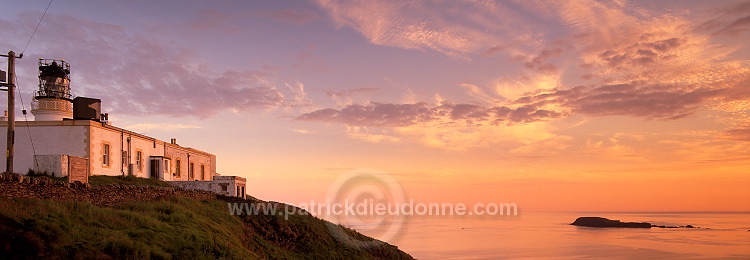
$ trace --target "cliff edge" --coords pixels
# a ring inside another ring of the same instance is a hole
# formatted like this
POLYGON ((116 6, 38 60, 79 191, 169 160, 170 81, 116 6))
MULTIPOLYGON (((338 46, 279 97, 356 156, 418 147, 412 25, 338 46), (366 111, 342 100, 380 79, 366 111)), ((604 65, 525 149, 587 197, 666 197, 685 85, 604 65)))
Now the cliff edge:
POLYGON ((252 259, 414 259, 394 246, 365 236, 351 229, 339 226, 310 215, 300 214, 285 216, 275 214, 233 215, 228 208, 233 203, 246 203, 250 205, 277 204, 287 208, 292 206, 281 203, 221 196, 205 192, 185 190, 173 187, 123 184, 126 178, 116 179, 105 185, 72 185, 42 178, 35 180, 29 177, 23 180, 6 178, 0 181, 0 258, 7 259, 252 259), (331 235, 330 226, 342 228, 349 238, 368 246, 359 246, 331 235))

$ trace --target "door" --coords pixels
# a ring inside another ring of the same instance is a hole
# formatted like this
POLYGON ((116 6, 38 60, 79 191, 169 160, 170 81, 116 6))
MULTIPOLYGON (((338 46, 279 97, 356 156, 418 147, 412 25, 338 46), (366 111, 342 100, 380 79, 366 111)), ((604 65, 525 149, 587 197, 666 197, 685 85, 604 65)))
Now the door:
POLYGON ((150 178, 155 179, 159 179, 159 173, 161 169, 160 164, 160 160, 158 159, 151 159, 150 162, 149 173, 150 171, 150 178))

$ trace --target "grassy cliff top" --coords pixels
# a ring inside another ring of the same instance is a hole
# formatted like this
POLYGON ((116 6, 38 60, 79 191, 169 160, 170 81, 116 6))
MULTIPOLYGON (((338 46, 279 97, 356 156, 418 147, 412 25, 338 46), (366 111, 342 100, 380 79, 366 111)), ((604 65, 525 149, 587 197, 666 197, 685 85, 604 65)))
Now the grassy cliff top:
POLYGON ((89 183, 94 186, 99 185, 117 184, 128 185, 142 185, 162 187, 175 187, 168 182, 154 179, 147 178, 143 178, 132 176, 112 176, 98 175, 94 175, 89 177, 89 183))
MULTIPOLYGON (((154 179, 146 178, 142 178, 134 176, 114 176, 98 175, 94 175, 89 177, 89 183, 93 186, 114 184, 129 185, 141 185, 161 187, 175 187, 168 182, 154 179)), ((62 182, 66 182, 68 181, 67 177, 52 177, 44 175, 26 175, 33 178, 38 177, 46 177, 56 181, 62 182)))
MULTIPOLYGON (((227 203, 267 204, 271 202, 230 198, 203 201, 175 196, 150 201, 128 202, 106 207, 80 202, 14 198, 0 198, 0 258, 7 259, 45 258, 52 259, 284 259, 412 259, 409 255, 388 244, 382 243, 368 247, 357 247, 343 242, 331 235, 329 229, 333 224, 309 215, 292 215, 287 218, 276 214, 245 216, 230 215, 227 203)), ((152 181, 133 177, 102 177, 99 184, 125 184, 148 185, 152 181)), ((374 240, 349 229, 343 228, 352 237, 364 241, 374 240)))

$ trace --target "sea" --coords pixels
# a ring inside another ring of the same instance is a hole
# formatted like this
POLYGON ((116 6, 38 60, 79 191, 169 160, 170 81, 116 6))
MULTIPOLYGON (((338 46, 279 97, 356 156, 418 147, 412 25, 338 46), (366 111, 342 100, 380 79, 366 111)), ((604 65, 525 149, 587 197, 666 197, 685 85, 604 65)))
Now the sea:
MULTIPOLYGON (((641 212, 633 213, 611 212, 520 212, 515 216, 478 217, 474 216, 420 216, 408 217, 398 224, 398 233, 386 241, 418 259, 625 259, 750 259, 750 213, 662 212, 641 212), (692 225, 700 228, 593 228, 568 225, 578 217, 593 216, 631 222, 648 222, 655 225, 676 226, 692 225)), ((364 226, 353 227, 368 236, 378 237, 379 233, 364 226)))

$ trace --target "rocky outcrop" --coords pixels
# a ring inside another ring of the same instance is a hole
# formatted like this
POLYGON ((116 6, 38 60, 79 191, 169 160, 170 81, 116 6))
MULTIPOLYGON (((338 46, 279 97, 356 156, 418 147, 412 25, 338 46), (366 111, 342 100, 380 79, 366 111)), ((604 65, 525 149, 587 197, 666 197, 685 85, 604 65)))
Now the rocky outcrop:
POLYGON ((571 225, 589 227, 607 227, 630 228, 691 228, 701 229, 702 228, 691 225, 677 226, 654 225, 646 222, 622 222, 618 220, 611 220, 606 218, 598 217, 580 217, 570 224, 571 225))
POLYGON ((606 218, 598 217, 578 217, 571 225, 579 226, 592 227, 607 227, 630 228, 650 228, 653 226, 649 223, 643 222, 622 222, 618 220, 611 220, 606 218))
MULTIPOLYGON (((659 228, 701 228, 692 225, 678 226, 674 226, 656 225, 652 225, 652 227, 659 228)), ((706 229, 708 229, 707 227, 706 229)))

